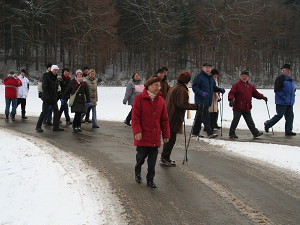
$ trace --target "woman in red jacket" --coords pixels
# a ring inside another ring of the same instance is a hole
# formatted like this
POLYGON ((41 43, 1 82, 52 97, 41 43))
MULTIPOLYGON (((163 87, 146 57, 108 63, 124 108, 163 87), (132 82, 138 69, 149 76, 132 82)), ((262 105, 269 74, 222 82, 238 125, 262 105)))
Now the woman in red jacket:
POLYGON ((252 97, 259 99, 263 99, 267 102, 267 97, 257 91, 257 90, 253 84, 249 82, 249 72, 244 70, 241 74, 240 81, 239 81, 233 85, 228 95, 229 104, 233 109, 233 119, 230 128, 229 132, 229 136, 231 139, 238 138, 238 137, 235 133, 238 124, 241 116, 243 115, 249 129, 254 137, 261 136, 263 133, 259 131, 255 126, 254 122, 251 115, 252 103, 252 97))
POLYGON ((153 181, 155 174, 155 167, 158 153, 158 149, 161 145, 161 135, 162 135, 164 143, 168 142, 170 137, 170 131, 169 124, 168 113, 165 100, 161 96, 160 90, 161 88, 161 78, 157 77, 152 77, 144 84, 145 88, 142 94, 138 95, 135 99, 132 114, 132 127, 134 135, 134 145, 138 147, 136 149, 137 153, 136 155, 135 178, 136 182, 141 183, 141 168, 146 158, 148 157, 148 164, 147 185, 153 188, 157 187, 153 181))
POLYGON ((22 82, 13 71, 11 71, 8 76, 9 77, 4 78, 5 91, 6 107, 5 112, 6 116, 5 121, 8 122, 9 120, 9 113, 10 105, 12 105, 12 109, 11 114, 12 121, 16 120, 15 119, 16 110, 17 106, 18 94, 18 87, 22 86, 22 82))

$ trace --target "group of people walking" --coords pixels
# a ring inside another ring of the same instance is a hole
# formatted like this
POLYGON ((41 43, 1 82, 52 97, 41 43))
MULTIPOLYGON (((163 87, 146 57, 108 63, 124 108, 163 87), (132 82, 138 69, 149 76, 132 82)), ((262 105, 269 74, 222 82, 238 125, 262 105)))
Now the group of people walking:
MULTIPOLYGON (((218 79, 219 72, 209 63, 204 63, 200 72, 194 79, 192 83, 192 89, 195 95, 194 103, 190 104, 188 87, 192 76, 190 72, 182 72, 177 78, 177 82, 171 89, 167 80, 168 68, 164 66, 158 70, 156 74, 142 84, 140 73, 134 73, 131 80, 127 86, 123 104, 131 105, 131 109, 124 123, 132 127, 136 149, 135 182, 142 183, 141 170, 144 161, 148 157, 147 185, 153 188, 157 187, 154 181, 156 160, 158 155, 158 149, 161 145, 161 136, 163 140, 163 147, 160 160, 160 164, 164 166, 175 166, 176 162, 171 159, 171 154, 176 141, 177 134, 181 134, 185 132, 183 124, 186 110, 197 110, 190 135, 199 138, 201 127, 204 123, 204 130, 209 138, 214 138, 218 136, 216 130, 220 128, 217 123, 218 117, 218 103, 223 97, 226 89, 219 87, 218 79)), ((57 76, 60 68, 56 65, 48 64, 46 73, 41 76, 38 86, 39 96, 43 100, 42 110, 36 125, 36 132, 43 132, 42 124, 53 125, 53 131, 64 131, 60 126, 60 117, 64 111, 67 126, 72 124, 74 133, 81 132, 81 122, 90 122, 89 115, 92 110, 92 127, 98 129, 96 108, 98 100, 96 71, 85 66, 84 71, 77 69, 75 78, 71 79, 69 69, 63 68, 61 76, 57 76), (71 112, 75 114, 73 122, 71 122, 68 109, 70 105, 71 112), (57 101, 61 100, 61 108, 58 109, 57 101), (51 124, 52 113, 55 115, 51 124)), ((267 103, 268 99, 263 94, 258 92, 254 85, 249 82, 250 75, 248 71, 242 71, 239 82, 234 83, 228 95, 229 104, 233 109, 233 119, 229 131, 229 138, 237 139, 236 130, 241 116, 243 116, 254 138, 263 135, 256 127, 251 115, 252 103, 252 98, 262 99, 267 103)), ((293 131, 293 107, 295 100, 296 85, 291 76, 292 72, 290 64, 286 64, 281 67, 282 73, 275 81, 274 87, 276 108, 276 115, 264 123, 266 133, 284 116, 286 120, 285 135, 290 136, 297 135, 293 131)), ((12 70, 4 80, 6 88, 6 99, 5 120, 9 122, 9 116, 15 121, 16 106, 21 103, 22 115, 23 120, 27 118, 25 114, 26 99, 29 88, 29 81, 26 77, 26 71, 22 70, 18 77, 12 70), (13 110, 9 111, 11 104, 13 110)))

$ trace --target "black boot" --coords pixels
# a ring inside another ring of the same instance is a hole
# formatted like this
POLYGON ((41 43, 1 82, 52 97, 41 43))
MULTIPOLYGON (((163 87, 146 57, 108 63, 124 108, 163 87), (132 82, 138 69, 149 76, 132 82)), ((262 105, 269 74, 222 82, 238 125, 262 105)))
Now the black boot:
POLYGON ((22 119, 27 119, 27 117, 25 115, 26 112, 22 111, 22 119))
POLYGON ((5 121, 8 122, 9 122, 9 114, 6 114, 6 116, 5 121))
POLYGON ((11 114, 12 121, 15 121, 15 114, 11 114))

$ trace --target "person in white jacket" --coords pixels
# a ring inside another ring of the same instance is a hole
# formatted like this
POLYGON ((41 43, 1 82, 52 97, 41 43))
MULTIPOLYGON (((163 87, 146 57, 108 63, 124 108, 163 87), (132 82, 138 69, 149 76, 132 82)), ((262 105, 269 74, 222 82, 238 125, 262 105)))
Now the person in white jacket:
POLYGON ((22 119, 27 119, 26 115, 25 117, 26 112, 25 107, 26 109, 26 99, 28 95, 29 89, 29 81, 27 77, 26 76, 26 70, 22 68, 21 73, 18 77, 22 82, 22 86, 18 87, 18 98, 17 105, 21 104, 22 119))

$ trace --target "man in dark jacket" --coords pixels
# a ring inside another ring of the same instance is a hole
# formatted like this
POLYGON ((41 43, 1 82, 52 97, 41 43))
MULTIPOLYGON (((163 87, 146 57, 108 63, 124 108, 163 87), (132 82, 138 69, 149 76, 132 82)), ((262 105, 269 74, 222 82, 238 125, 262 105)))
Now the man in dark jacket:
MULTIPOLYGON (((62 95, 67 88, 68 84, 69 84, 71 79, 69 70, 68 68, 64 68, 62 72, 62 76, 59 78, 58 79, 61 90, 61 96, 59 98, 63 97, 62 96, 62 95)), ((73 123, 70 120, 68 102, 69 97, 68 95, 66 101, 64 101, 64 104, 61 104, 61 107, 59 111, 59 119, 64 111, 66 120, 66 124, 69 125, 73 123)))
POLYGON ((51 67, 51 71, 45 76, 44 76, 42 84, 42 101, 43 99, 42 111, 39 118, 36 126, 36 130, 39 132, 43 132, 43 129, 41 128, 43 120, 47 113, 50 105, 54 113, 53 126, 53 131, 63 131, 64 129, 59 127, 59 116, 57 103, 58 97, 58 86, 57 77, 58 71, 59 69, 57 65, 52 65, 51 67))
POLYGON ((191 72, 182 72, 177 79, 177 84, 172 88, 170 90, 167 96, 166 101, 168 110, 169 120, 170 125, 171 137, 168 142, 163 144, 163 152, 161 153, 161 157, 160 164, 166 166, 174 166, 176 165, 175 161, 170 158, 174 145, 175 145, 177 133, 182 134, 183 132, 183 123, 186 110, 198 110, 198 104, 189 104, 189 99, 188 88, 187 86, 190 81, 191 77, 191 72))
POLYGON ((274 89, 275 95, 276 112, 277 114, 272 118, 264 123, 265 127, 265 131, 268 133, 269 132, 269 128, 273 127, 283 116, 284 114, 286 120, 285 125, 285 135, 288 136, 294 136, 297 134, 292 131, 293 129, 293 121, 294 119, 293 106, 295 102, 296 83, 292 80, 291 75, 292 73, 291 68, 289 64, 285 64, 281 69, 282 69, 282 75, 278 77, 275 81, 274 89))
POLYGON ((214 92, 218 92, 225 93, 225 89, 217 87, 214 79, 211 75, 212 65, 208 63, 204 63, 203 66, 202 71, 195 77, 193 81, 192 88, 195 94, 195 103, 199 105, 198 111, 195 117, 193 130, 192 132, 193 136, 199 136, 201 128, 201 124, 203 121, 207 133, 209 138, 214 138, 219 135, 213 133, 210 122, 210 117, 208 109, 212 103, 213 96, 214 92))
POLYGON ((228 99, 230 103, 229 105, 233 108, 233 119, 230 127, 229 136, 231 139, 238 138, 238 137, 235 133, 238 124, 241 116, 243 115, 249 129, 254 137, 260 136, 264 133, 258 131, 258 130, 255 126, 254 122, 251 115, 252 103, 252 97, 259 99, 263 99, 267 102, 267 97, 264 97, 263 94, 259 93, 253 84, 249 83, 249 71, 243 71, 240 77, 240 81, 239 81, 233 85, 228 95, 228 99))

